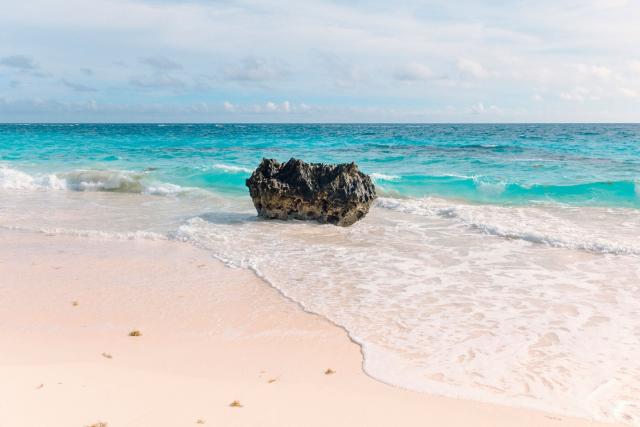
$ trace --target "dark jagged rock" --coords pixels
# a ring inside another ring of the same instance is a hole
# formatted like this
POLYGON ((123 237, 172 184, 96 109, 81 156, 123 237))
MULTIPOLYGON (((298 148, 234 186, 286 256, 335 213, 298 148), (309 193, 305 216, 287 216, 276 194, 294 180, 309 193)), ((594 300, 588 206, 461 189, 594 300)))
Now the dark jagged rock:
POLYGON ((332 165, 320 163, 309 163, 293 158, 283 164, 271 159, 264 159, 246 182, 255 207, 259 215, 267 218, 284 220, 289 219, 316 220, 321 223, 329 223, 342 226, 349 226, 365 216, 368 212, 371 204, 376 197, 375 187, 370 177, 359 170, 355 163, 332 165))

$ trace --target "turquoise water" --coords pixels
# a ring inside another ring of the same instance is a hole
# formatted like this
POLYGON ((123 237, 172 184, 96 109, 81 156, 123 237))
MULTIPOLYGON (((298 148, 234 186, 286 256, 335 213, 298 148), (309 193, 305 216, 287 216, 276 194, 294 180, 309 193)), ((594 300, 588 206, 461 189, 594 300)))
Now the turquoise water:
POLYGON ((251 269, 273 287, 308 310, 341 325, 362 348, 366 373, 382 381, 417 391, 539 409, 549 412, 640 425, 640 125, 82 125, 0 125, 0 232, 32 232, 96 239, 164 239, 194 244, 231 266, 251 269), (355 162, 375 179, 379 197, 363 220, 347 228, 300 221, 268 221, 257 218, 244 182, 262 157, 328 162, 355 162))
POLYGON ((138 125, 37 125, 0 125, 0 162, 30 173, 56 173, 80 169, 121 170, 144 173, 143 180, 170 183, 182 186, 210 188, 222 193, 245 194, 244 180, 263 156, 286 161, 291 156, 319 162, 357 162, 363 171, 373 174, 383 193, 417 197, 436 196, 487 203, 514 204, 548 201, 579 205, 640 207, 640 125, 563 124, 491 125, 138 125))

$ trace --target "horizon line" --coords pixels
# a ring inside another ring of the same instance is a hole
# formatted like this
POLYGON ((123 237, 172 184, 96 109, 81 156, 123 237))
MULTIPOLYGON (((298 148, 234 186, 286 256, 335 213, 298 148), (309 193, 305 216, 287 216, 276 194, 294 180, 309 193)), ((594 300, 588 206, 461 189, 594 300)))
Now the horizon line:
POLYGON ((640 122, 551 122, 372 122, 265 122, 185 122, 179 121, 151 122, 121 122, 117 121, 111 122, 59 121, 30 122, 26 121, 10 122, 4 122, 0 121, 0 126, 5 125, 109 125, 640 125, 640 122))

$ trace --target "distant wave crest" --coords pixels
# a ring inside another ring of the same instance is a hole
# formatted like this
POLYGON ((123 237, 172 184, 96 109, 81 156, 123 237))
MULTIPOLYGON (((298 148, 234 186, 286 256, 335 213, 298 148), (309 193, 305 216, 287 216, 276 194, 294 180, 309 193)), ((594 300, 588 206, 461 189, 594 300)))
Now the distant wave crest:
POLYGON ((380 173, 375 173, 375 172, 370 174, 371 178, 375 181, 397 181, 401 179, 401 177, 396 175, 391 175, 380 173))
POLYGON ((221 163, 217 163, 213 165, 213 168, 216 169, 229 173, 252 173, 252 169, 244 167, 233 165, 229 165, 221 163))

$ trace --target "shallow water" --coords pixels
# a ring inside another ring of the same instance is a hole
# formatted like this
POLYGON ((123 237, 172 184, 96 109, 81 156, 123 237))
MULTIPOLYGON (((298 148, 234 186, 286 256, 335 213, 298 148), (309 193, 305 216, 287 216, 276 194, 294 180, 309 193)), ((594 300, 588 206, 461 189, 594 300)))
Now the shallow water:
MULTIPOLYGON (((638 179, 640 168, 640 125, 303 125, 0 125, 0 159, 31 175, 55 171, 73 173, 86 168, 117 171, 131 171, 130 182, 144 180, 215 189, 220 192, 244 194, 244 179, 263 156, 284 160, 294 156, 311 161, 340 162, 356 161, 365 172, 372 173, 385 192, 415 197, 436 196, 494 203, 527 204, 535 200, 587 205, 640 207, 638 179)), ((73 175, 66 178, 70 187, 91 180, 73 175)), ((123 181, 116 176, 109 186, 123 181)), ((44 183, 53 186, 60 183, 44 183)))
POLYGON ((82 235, 90 237, 179 239, 197 244, 232 265, 250 268, 301 305, 345 327, 363 347, 366 372, 382 381, 421 391, 541 409, 640 426, 640 185, 640 125, 169 125, 0 125, 0 227, 82 235), (292 156, 325 161, 356 161, 375 178, 381 196, 366 219, 349 228, 298 222, 257 220, 243 183, 262 156, 285 160, 292 156))

